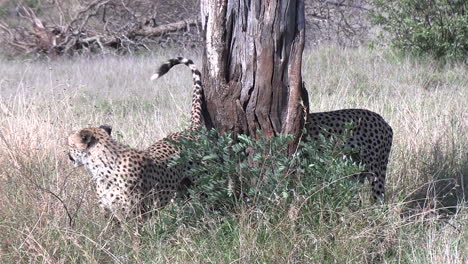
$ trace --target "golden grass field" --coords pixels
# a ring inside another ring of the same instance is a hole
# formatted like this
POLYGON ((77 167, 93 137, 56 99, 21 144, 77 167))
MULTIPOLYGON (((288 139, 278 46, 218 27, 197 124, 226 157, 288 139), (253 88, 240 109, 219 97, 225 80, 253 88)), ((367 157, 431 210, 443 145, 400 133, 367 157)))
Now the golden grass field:
MULTIPOLYGON (((366 108, 381 114, 394 129, 394 141, 387 176, 386 210, 380 211, 373 207, 349 212, 347 224, 333 226, 333 239, 318 227, 314 232, 293 229, 294 223, 284 222, 281 226, 251 225, 247 213, 240 213, 236 228, 226 227, 226 223, 215 224, 207 231, 184 225, 170 232, 161 232, 167 225, 155 217, 147 223, 148 230, 142 241, 140 256, 136 259, 129 232, 112 228, 96 207, 90 174, 82 168, 74 169, 67 159, 65 139, 70 131, 87 126, 112 125, 114 137, 130 146, 142 149, 169 133, 182 130, 188 125, 191 99, 191 76, 189 70, 181 66, 155 82, 148 81, 159 64, 176 54, 167 52, 149 56, 80 58, 49 61, 0 61, 0 263, 131 263, 138 259, 144 263, 429 263, 468 263, 468 68, 464 64, 455 64, 442 66, 430 60, 401 58, 386 50, 371 50, 366 48, 343 50, 331 46, 304 52, 303 77, 309 92, 311 111, 323 111, 347 108, 366 108), (273 232, 267 243, 260 239, 265 232, 273 232), (364 216, 378 214, 368 221, 364 216), (73 225, 69 226, 69 218, 73 218, 73 225)), ((201 57, 194 56, 195 62, 201 68, 201 57)))

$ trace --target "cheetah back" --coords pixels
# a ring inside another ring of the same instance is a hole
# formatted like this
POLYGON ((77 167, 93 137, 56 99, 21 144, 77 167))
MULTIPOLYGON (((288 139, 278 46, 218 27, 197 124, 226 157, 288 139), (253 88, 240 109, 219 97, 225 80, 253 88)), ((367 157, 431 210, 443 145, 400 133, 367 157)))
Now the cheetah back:
POLYGON ((325 133, 327 137, 332 134, 341 135, 344 133, 348 124, 352 123, 350 134, 347 140, 346 145, 358 151, 358 156, 353 158, 364 165, 365 170, 361 175, 361 179, 367 178, 371 184, 373 196, 374 200, 381 200, 385 192, 385 187, 386 171, 393 138, 393 131, 389 124, 378 114, 365 109, 345 109, 327 112, 310 113, 306 125, 307 134, 314 140, 318 140, 319 134, 325 133))

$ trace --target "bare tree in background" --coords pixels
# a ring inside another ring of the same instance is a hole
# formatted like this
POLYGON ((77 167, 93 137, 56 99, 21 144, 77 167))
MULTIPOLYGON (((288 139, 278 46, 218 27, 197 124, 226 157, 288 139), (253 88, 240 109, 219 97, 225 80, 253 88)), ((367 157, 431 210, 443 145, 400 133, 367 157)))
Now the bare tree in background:
MULTIPOLYGON (((11 54, 21 54, 40 53, 48 55, 57 55, 90 52, 96 53, 119 52, 130 53, 136 50, 159 47, 163 48, 172 46, 193 47, 202 46, 201 31, 198 26, 199 18, 199 0, 57 0, 48 1, 25 1, 35 6, 26 6, 24 1, 12 1, 0 2, 0 49, 5 50, 8 46, 11 54)), ((367 16, 370 6, 367 0, 304 0, 305 6, 305 19, 307 30, 306 45, 313 46, 322 43, 332 43, 342 46, 358 46, 367 40, 370 27, 367 16)))
POLYGON ((198 8, 194 12, 193 1, 185 0, 178 1, 162 0, 158 1, 142 0, 73 0, 63 1, 54 0, 45 2, 40 1, 40 5, 35 8, 20 4, 16 6, 15 11, 18 19, 0 20, 0 40, 4 45, 8 45, 19 54, 40 53, 51 55, 71 54, 86 51, 103 53, 110 52, 132 52, 139 49, 148 49, 148 44, 159 44, 161 36, 180 31, 186 32, 197 31, 198 23, 198 8), (184 6, 193 7, 189 10, 184 6))
POLYGON ((367 16, 370 6, 368 0, 305 0, 305 11, 307 19, 307 45, 313 46, 322 43, 333 43, 342 46, 349 46, 354 47, 360 45, 368 39, 368 35, 370 28, 370 24, 367 16))
POLYGON ((241 133, 256 137, 259 130, 268 137, 278 134, 289 134, 298 135, 304 123, 308 103, 307 94, 303 86, 301 72, 305 33, 304 0, 267 0, 261 1, 235 0, 201 0, 202 24, 204 29, 206 41, 203 60, 203 70, 206 106, 205 119, 208 126, 216 128, 221 133, 226 132, 241 133))

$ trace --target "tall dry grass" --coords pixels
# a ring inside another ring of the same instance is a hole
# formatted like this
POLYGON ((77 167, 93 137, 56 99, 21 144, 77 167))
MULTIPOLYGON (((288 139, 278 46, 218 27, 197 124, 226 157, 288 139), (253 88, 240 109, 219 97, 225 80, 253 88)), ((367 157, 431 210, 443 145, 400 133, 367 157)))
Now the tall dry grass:
MULTIPOLYGON (((390 51, 369 49, 345 50, 324 47, 305 53, 303 74, 309 94, 312 111, 324 111, 343 108, 366 108, 381 114, 394 128, 394 143, 387 176, 388 188, 386 209, 366 208, 350 214, 331 236, 317 228, 314 232, 295 230, 293 224, 286 222, 276 227, 265 223, 253 226, 247 214, 240 214, 238 223, 213 223, 212 232, 207 233, 190 226, 183 225, 168 233, 161 232, 168 224, 157 218, 151 220, 141 245, 140 260, 149 263, 240 263, 331 262, 349 263, 370 262, 442 263, 466 263, 468 248, 468 216, 466 200, 468 191, 468 68, 460 64, 441 66, 430 60, 424 61, 396 57, 390 51)), ((41 263, 130 263, 137 260, 131 241, 132 233, 125 228, 115 230, 96 209, 91 180, 87 171, 70 167, 65 151, 65 138, 71 130, 87 126, 112 124, 116 139, 134 147, 144 148, 169 133, 183 129, 189 120, 191 80, 189 71, 183 67, 175 69, 161 79, 151 84, 149 77, 160 63, 173 55, 167 53, 148 57, 110 57, 87 59, 60 60, 50 62, 0 61, 0 263, 41 263)))

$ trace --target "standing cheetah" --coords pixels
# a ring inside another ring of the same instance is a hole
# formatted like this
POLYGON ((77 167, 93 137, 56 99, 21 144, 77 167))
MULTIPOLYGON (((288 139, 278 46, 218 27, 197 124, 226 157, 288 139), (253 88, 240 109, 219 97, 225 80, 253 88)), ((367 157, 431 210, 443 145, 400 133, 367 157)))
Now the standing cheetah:
POLYGON ((313 140, 317 140, 320 133, 325 133, 327 136, 331 134, 342 135, 345 131, 345 127, 351 123, 350 135, 347 142, 347 146, 357 151, 358 153, 357 157, 353 157, 357 162, 361 162, 364 166, 365 171, 361 175, 361 180, 368 179, 371 184, 373 197, 374 200, 382 200, 385 190, 385 179, 388 160, 392 144, 393 132, 389 124, 378 114, 365 109, 345 109, 327 112, 309 113, 306 125, 306 130, 308 134, 313 140))
POLYGON ((202 125, 201 114, 201 108, 203 88, 201 81, 201 75, 191 60, 179 57, 162 64, 156 73, 150 78, 153 80, 165 74, 175 65, 184 64, 191 69, 193 80, 193 95, 190 127, 185 131, 172 134, 154 144, 147 149, 142 151, 133 149, 114 140, 111 136, 111 128, 107 126, 85 128, 71 133, 68 138, 69 156, 75 167, 84 165, 91 173, 95 183, 100 206, 108 214, 114 215, 118 221, 131 218, 139 218, 144 217, 153 210, 165 206, 174 196, 177 191, 182 189, 192 180, 187 173, 192 164, 169 167, 169 163, 178 150, 171 142, 187 135, 190 131, 198 129, 202 125))

